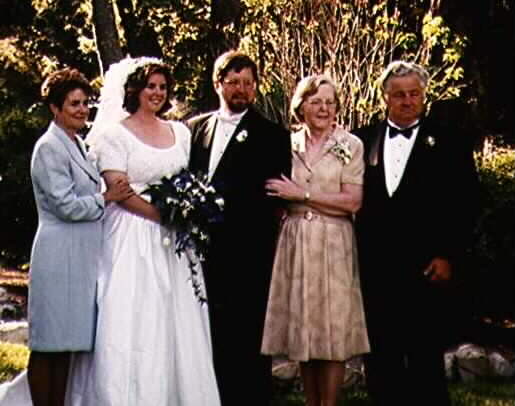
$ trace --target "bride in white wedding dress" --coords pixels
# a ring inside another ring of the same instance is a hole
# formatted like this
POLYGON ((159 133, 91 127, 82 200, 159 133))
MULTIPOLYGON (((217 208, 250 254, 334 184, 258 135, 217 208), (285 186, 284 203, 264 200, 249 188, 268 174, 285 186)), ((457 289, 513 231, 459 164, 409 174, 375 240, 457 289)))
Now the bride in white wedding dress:
MULTIPOLYGON (((123 202, 108 206, 104 220, 103 252, 98 283, 98 322, 94 352, 76 356, 72 363, 67 394, 67 406, 220 406, 220 401, 212 361, 207 305, 200 302, 194 294, 186 255, 178 257, 174 246, 174 233, 161 226, 159 211, 141 194, 149 183, 156 183, 162 176, 176 173, 188 164, 190 145, 190 132, 184 125, 178 122, 163 121, 158 116, 169 107, 168 99, 171 82, 169 70, 161 61, 150 58, 126 59, 113 67, 107 74, 100 108, 91 133, 92 153, 108 187, 120 177, 126 177, 136 194, 123 202), (124 107, 129 113, 120 121, 112 119, 120 116, 121 103, 108 99, 120 84, 124 83, 124 107), (163 243, 166 236, 173 241, 169 246, 163 243)), ((0 403, 10 406, 26 406, 20 389, 19 403, 0 403)), ((21 376, 17 383, 19 388, 25 387, 21 376)))

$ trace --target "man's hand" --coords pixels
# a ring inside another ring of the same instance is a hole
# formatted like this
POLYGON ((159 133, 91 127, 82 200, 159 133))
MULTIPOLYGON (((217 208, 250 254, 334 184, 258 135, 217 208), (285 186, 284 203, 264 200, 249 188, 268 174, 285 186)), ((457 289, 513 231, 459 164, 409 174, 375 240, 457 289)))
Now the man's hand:
POLYGON ((424 275, 431 281, 446 282, 450 280, 452 276, 452 267, 448 260, 439 257, 435 257, 430 263, 427 268, 423 271, 424 275))

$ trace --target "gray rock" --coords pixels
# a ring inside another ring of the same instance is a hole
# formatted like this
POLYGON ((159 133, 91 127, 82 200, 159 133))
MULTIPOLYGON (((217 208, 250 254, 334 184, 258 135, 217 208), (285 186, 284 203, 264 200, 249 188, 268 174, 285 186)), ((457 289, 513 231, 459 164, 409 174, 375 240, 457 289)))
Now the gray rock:
POLYGON ((445 353, 446 376, 450 379, 458 379, 464 382, 468 382, 476 380, 483 377, 511 377, 515 376, 515 360, 511 359, 501 352, 491 348, 487 348, 477 345, 469 343, 465 343, 445 353))
POLYGON ((14 321, 8 322, 0 323, 0 341, 27 345, 28 341, 28 323, 25 321, 14 321))

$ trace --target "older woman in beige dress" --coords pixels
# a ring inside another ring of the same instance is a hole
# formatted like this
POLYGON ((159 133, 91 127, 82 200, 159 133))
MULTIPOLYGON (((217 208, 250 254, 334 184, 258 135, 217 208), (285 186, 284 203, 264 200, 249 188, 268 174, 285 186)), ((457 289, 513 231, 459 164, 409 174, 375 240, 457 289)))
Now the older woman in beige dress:
POLYGON ((269 194, 289 201, 288 212, 283 222, 275 259, 261 352, 272 355, 285 355, 299 363, 308 406, 335 406, 345 371, 344 360, 369 351, 358 273, 357 253, 353 224, 353 215, 361 206, 364 167, 362 143, 358 138, 335 125, 335 117, 340 106, 335 85, 330 78, 323 75, 305 77, 298 85, 292 100, 291 110, 293 117, 303 125, 301 130, 291 134, 292 148, 292 177, 268 180, 266 187, 269 194))

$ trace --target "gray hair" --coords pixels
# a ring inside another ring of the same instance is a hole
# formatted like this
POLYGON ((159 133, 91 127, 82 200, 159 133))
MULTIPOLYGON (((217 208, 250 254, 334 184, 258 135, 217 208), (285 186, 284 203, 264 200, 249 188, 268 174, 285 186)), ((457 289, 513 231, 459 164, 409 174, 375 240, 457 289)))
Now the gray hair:
POLYGON ((383 72, 379 78, 378 81, 379 86, 383 94, 385 93, 388 85, 389 80, 392 78, 404 77, 409 75, 414 74, 418 77, 421 85, 423 89, 426 89, 429 81, 429 73, 420 65, 413 63, 402 61, 392 61, 383 72))
POLYGON ((293 118, 300 123, 304 122, 303 116, 300 110, 302 105, 307 98, 317 93, 318 89, 323 85, 328 85, 333 88, 336 104, 336 111, 338 112, 341 106, 336 85, 334 81, 329 77, 322 74, 311 75, 304 78, 298 83, 290 104, 290 113, 293 118))

